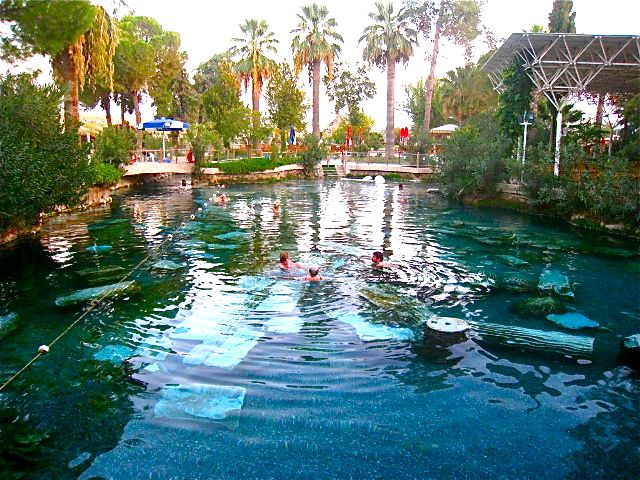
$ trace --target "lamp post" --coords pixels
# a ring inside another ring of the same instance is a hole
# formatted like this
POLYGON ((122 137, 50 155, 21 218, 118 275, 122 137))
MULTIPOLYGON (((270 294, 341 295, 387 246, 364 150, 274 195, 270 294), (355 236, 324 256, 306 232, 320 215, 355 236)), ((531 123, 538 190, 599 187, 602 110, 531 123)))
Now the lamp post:
POLYGON ((523 121, 519 124, 524 126, 523 141, 523 146, 521 164, 521 168, 520 183, 523 183, 524 169, 526 154, 527 138, 527 134, 528 126, 533 124, 535 120, 535 115, 531 112, 527 112, 525 111, 523 115, 523 121))

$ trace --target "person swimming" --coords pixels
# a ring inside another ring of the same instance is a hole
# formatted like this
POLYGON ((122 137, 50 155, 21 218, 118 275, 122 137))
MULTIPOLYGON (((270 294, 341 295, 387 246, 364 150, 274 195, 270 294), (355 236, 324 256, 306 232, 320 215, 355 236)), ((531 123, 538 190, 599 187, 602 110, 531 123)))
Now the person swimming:
POLYGON ((277 200, 276 200, 273 205, 273 211, 275 215, 281 214, 280 213, 281 209, 280 208, 280 202, 277 200))
POLYGON ((384 261, 384 257, 383 253, 379 251, 375 251, 372 255, 371 259, 372 263, 372 267, 375 269, 392 268, 397 268, 397 265, 384 261))
POLYGON ((280 261, 278 265, 280 269, 287 271, 295 268, 300 269, 303 267, 298 263, 292 261, 288 252, 281 252, 280 257, 280 261))
POLYGON ((218 196, 215 197, 214 201, 219 204, 226 204, 229 200, 228 196, 224 193, 223 193, 218 196))
POLYGON ((309 274, 305 279, 305 280, 315 282, 320 281, 324 278, 319 275, 319 267, 314 265, 309 267, 309 274))

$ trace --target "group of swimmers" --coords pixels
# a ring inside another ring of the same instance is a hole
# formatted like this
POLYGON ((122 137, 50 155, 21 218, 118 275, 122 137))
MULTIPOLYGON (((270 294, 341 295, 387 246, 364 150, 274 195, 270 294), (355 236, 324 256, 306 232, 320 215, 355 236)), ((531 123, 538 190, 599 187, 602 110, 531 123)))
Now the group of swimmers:
MULTIPOLYGON (((278 266, 282 271, 290 271, 296 269, 304 269, 303 265, 297 262, 294 262, 290 257, 289 253, 285 251, 280 253, 280 260, 278 266)), ((371 260, 372 264, 372 268, 376 269, 391 268, 397 268, 397 265, 384 261, 384 257, 383 253, 379 251, 375 251, 372 255, 371 260)), ((316 265, 311 265, 308 269, 309 276, 304 277, 304 280, 315 282, 319 281, 324 279, 319 273, 319 267, 316 265)))

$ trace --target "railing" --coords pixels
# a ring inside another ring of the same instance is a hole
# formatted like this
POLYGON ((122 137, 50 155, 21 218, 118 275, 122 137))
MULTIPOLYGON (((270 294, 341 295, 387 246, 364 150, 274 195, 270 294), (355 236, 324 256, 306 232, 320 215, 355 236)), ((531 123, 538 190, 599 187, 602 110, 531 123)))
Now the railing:
POLYGON ((432 167, 438 165, 438 157, 434 155, 417 154, 404 152, 397 153, 392 157, 386 157, 385 152, 377 151, 371 151, 369 152, 345 152, 341 154, 337 153, 331 154, 327 157, 329 162, 339 160, 344 164, 347 162, 352 162, 360 164, 382 165, 395 166, 401 166, 419 168, 432 167))

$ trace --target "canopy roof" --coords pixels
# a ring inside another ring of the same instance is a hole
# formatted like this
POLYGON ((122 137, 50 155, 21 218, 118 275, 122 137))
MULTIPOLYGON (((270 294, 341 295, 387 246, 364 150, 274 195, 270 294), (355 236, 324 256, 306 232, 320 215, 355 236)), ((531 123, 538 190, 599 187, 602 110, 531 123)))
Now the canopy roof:
POLYGON ((515 57, 521 62, 526 72, 538 89, 542 91, 557 108, 560 103, 561 98, 570 93, 585 91, 595 93, 637 94, 640 90, 640 35, 599 35, 552 33, 513 33, 482 68, 489 76, 497 90, 502 89, 503 73, 515 57))
POLYGON ((431 133, 442 134, 448 134, 453 133, 456 129, 460 128, 457 125, 453 124, 448 124, 434 128, 430 130, 431 133))
POLYGON ((148 122, 144 122, 142 125, 142 129, 147 130, 170 131, 180 131, 189 128, 189 123, 175 120, 168 118, 162 117, 148 122))

